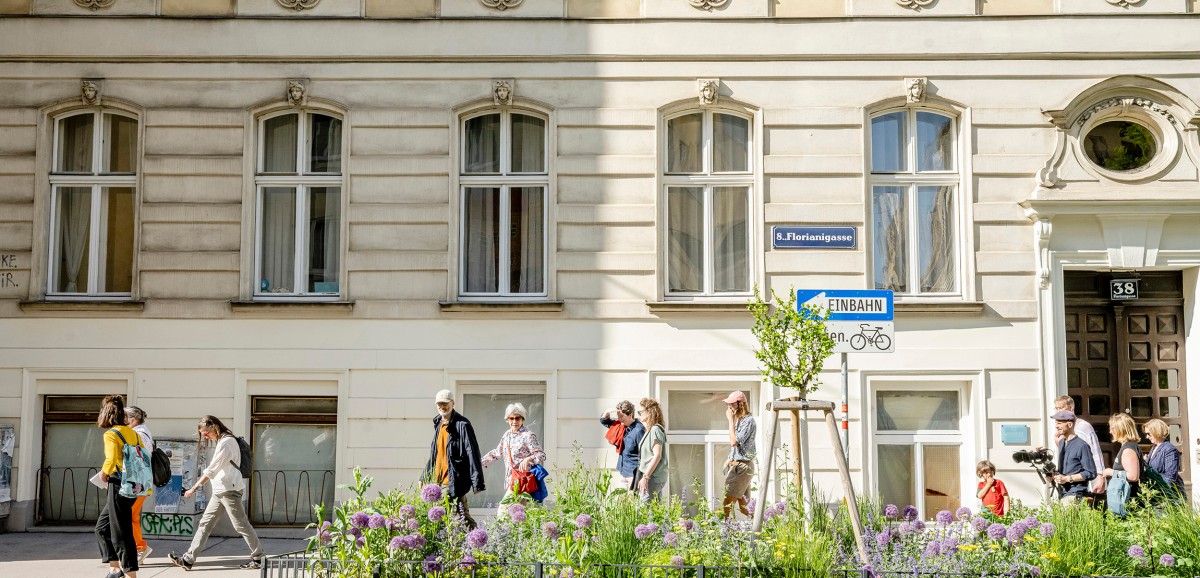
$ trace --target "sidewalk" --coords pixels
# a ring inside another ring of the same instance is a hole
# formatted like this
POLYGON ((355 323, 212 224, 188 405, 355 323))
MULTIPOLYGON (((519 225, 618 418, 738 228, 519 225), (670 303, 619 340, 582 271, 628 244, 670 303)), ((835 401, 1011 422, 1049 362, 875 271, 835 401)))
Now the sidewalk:
MULTIPOLYGON (((94 533, 64 532, 0 533, 0 577, 53 578, 102 578, 107 572, 107 566, 101 566, 98 546, 94 533)), ((248 548, 240 537, 213 537, 208 540, 205 550, 192 571, 188 572, 171 564, 166 555, 172 551, 181 552, 187 549, 189 541, 182 539, 149 539, 153 552, 138 572, 138 578, 171 578, 187 576, 203 578, 257 578, 259 571, 241 570, 236 567, 248 560, 248 548)), ((261 538, 267 556, 305 549, 306 539, 261 538)))

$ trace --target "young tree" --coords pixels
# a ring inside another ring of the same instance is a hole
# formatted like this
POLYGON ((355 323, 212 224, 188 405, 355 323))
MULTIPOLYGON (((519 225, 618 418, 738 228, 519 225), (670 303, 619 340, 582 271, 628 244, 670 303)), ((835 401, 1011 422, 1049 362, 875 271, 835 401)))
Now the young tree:
POLYGON ((835 343, 826 330, 825 321, 828 317, 828 311, 801 306, 797 308, 795 289, 790 289, 786 298, 782 299, 772 290, 773 301, 777 304, 774 308, 762 299, 756 286, 754 299, 747 305, 755 320, 752 330, 761 347, 754 352, 762 365, 762 375, 772 384, 781 388, 795 388, 803 400, 820 385, 819 375, 827 358, 832 352, 835 343))

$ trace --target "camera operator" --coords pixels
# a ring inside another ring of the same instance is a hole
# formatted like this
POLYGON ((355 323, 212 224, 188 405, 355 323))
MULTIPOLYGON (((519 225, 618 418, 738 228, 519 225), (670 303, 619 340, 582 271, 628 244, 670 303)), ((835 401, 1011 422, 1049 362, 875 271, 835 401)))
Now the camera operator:
POLYGON ((1095 479, 1097 475, 1096 466, 1088 446, 1076 433, 1076 415, 1068 410, 1060 410, 1050 417, 1055 420, 1056 439, 1061 438, 1058 444, 1058 472, 1052 479, 1059 489, 1060 499, 1063 503, 1071 503, 1089 497, 1089 481, 1095 479))
MULTIPOLYGON (((1076 417, 1075 426, 1075 434, 1088 445, 1093 461, 1097 468, 1104 462, 1101 452, 1099 440, 1094 428, 1088 421, 1076 417)), ((1074 399, 1067 395, 1057 397, 1054 401, 1055 412, 1065 410, 1073 413, 1075 408, 1074 399)), ((1090 492, 1096 494, 1103 494, 1106 490, 1106 478, 1102 476, 1097 476, 1090 484, 1090 492)), ((1057 433, 1054 440, 1056 445, 1062 441, 1062 437, 1057 433)))

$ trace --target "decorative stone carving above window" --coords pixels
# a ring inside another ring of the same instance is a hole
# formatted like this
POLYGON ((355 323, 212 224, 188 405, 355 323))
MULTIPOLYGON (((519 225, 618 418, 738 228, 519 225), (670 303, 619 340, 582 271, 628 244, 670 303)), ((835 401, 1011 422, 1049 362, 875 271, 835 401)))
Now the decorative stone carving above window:
POLYGON ((721 8, 728 4, 729 0, 688 0, 689 4, 697 9, 710 10, 717 8, 721 8))
POLYGON ((524 0, 480 0, 483 5, 487 7, 502 11, 519 6, 524 0))
POLYGON ((922 77, 918 78, 908 78, 904 79, 904 87, 907 103, 920 103, 925 101, 927 82, 927 78, 922 77))
POLYGON ((1118 7, 1125 8, 1141 4, 1145 0, 1106 0, 1108 3, 1118 7))
POLYGON ((701 105, 715 105, 719 97, 720 79, 698 79, 699 101, 701 105))
POLYGON ((1178 124, 1176 120, 1167 107, 1148 98, 1138 97, 1113 97, 1100 102, 1085 110, 1075 121, 1074 125, 1083 125, 1096 113, 1115 107, 1122 107, 1127 109, 1132 106, 1140 107, 1163 117, 1171 124, 1178 124))
POLYGON ((81 92, 81 98, 84 103, 90 105, 99 105, 101 100, 101 94, 100 90, 101 86, 99 79, 83 79, 80 86, 81 92))
POLYGON ((321 0, 276 0, 282 7, 299 11, 315 7, 321 0))
POLYGON ((896 0, 896 3, 900 6, 914 10, 919 10, 930 6, 937 0, 896 0))
POLYGON ((81 7, 88 8, 92 10, 96 10, 102 8, 109 8, 114 4, 115 0, 74 0, 75 3, 81 7))
POLYGON ((515 84, 515 80, 511 79, 494 79, 492 92, 494 104, 498 106, 507 106, 512 104, 512 100, 515 84))
POLYGON ((306 79, 291 79, 287 81, 286 96, 288 103, 293 106, 302 106, 306 104, 307 100, 307 83, 306 79))

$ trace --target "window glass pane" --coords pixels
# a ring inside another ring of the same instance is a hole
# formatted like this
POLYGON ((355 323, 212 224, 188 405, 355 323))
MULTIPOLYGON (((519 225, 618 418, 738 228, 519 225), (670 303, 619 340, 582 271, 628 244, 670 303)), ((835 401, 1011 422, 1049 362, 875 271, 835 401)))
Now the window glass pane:
POLYGON ((961 505, 961 487, 959 453, 959 445, 923 445, 922 450, 923 455, 924 489, 925 502, 924 507, 925 517, 931 517, 941 510, 956 511, 961 505))
POLYGON ((111 173, 132 173, 137 171, 137 120, 119 115, 105 114, 105 157, 104 170, 111 173))
POLYGON ((296 113, 267 119, 263 124, 264 153, 263 166, 263 173, 297 173, 297 144, 299 117, 296 113))
POLYGON ((296 195, 295 187, 269 187, 263 189, 262 212, 261 220, 259 293, 294 293, 295 271, 296 195))
POLYGON ((878 445, 878 451, 880 476, 878 476, 879 496, 882 503, 886 504, 890 503, 902 507, 906 505, 915 505, 914 447, 910 445, 878 445))
POLYGON ((93 136, 94 114, 80 114, 61 119, 58 123, 59 130, 58 139, 58 172, 92 172, 93 152, 93 136))
POLYGON ((747 187, 714 187, 713 192, 713 212, 714 292, 748 292, 750 283, 749 262, 748 199, 749 194, 747 187))
POLYGON ((296 398, 288 397, 256 397, 252 398, 253 406, 252 413, 257 414, 336 415, 337 411, 337 398, 329 398, 303 397, 296 398))
POLYGON ((667 173, 697 173, 703 171, 703 115, 699 113, 694 113, 667 120, 667 173))
MULTIPOLYGON (((723 400, 729 394, 729 390, 715 391, 700 391, 670 390, 667 395, 667 410, 669 415, 665 416, 672 432, 687 431, 727 431, 728 423, 725 415, 726 405, 723 400)), ((743 392, 749 397, 749 390, 743 388, 743 392)), ((726 447, 722 459, 728 452, 728 447, 726 447)))
MULTIPOLYGON (((543 393, 468 393, 462 396, 461 412, 471 420, 479 445, 479 452, 483 455, 499 446, 502 434, 509 429, 504 412, 510 403, 521 403, 526 407, 528 415, 524 425, 537 436, 544 449, 545 397, 543 393)), ((472 509, 477 507, 491 509, 497 507, 507 489, 504 478, 505 468, 502 457, 484 469, 484 479, 487 490, 470 498, 472 509)), ((436 408, 429 402, 430 415, 436 415, 436 408)), ((557 464, 546 464, 547 469, 552 472, 557 464)), ((423 467, 423 463, 413 466, 418 469, 423 467)), ((415 471, 414 476, 419 475, 419 471, 415 471)))
POLYGON ((956 272, 954 254, 953 196, 954 186, 918 186, 917 190, 918 232, 918 240, 921 292, 950 292, 955 290, 955 282, 956 272))
POLYGON ((929 112, 917 112, 916 118, 917 128, 917 141, 916 146, 918 171, 945 171, 954 169, 953 132, 953 123, 952 119, 943 115, 929 112))
POLYGON ((132 188, 108 188, 106 192, 106 209, 104 267, 104 292, 115 293, 127 293, 131 292, 132 272, 132 262, 134 251, 134 192, 132 188))
POLYGON ((38 496, 43 522, 84 522, 96 520, 106 500, 108 490, 100 490, 87 480, 98 471, 102 461, 103 431, 93 423, 52 423, 44 425, 44 469, 39 472, 40 492, 38 496))
POLYGON ((102 404, 103 396, 47 396, 45 399, 45 412, 48 416, 50 414, 73 413, 88 413, 97 415, 102 404))
POLYGON ((905 201, 905 186, 876 186, 872 192, 873 230, 873 272, 875 289, 882 289, 904 292, 908 292, 907 275, 907 209, 905 201))
POLYGON ((703 276, 704 268, 704 187, 673 187, 668 190, 668 291, 673 292, 700 292, 704 290, 703 276))
POLYGON ((91 187, 64 187, 58 189, 56 213, 56 255, 54 260, 56 279, 54 291, 62 293, 88 293, 91 213, 91 187))
POLYGON ((307 292, 337 294, 339 290, 340 247, 340 187, 314 187, 309 189, 308 256, 309 264, 307 292))
POLYGON ((341 119, 319 114, 309 115, 311 135, 310 139, 310 172, 319 173, 341 173, 342 129, 341 119))
POLYGON ((667 448, 667 461, 670 465, 668 483, 671 496, 678 496, 684 505, 684 515, 695 516, 699 511, 698 502, 706 497, 707 492, 705 478, 705 444, 685 444, 668 441, 667 448))
POLYGON ((498 271, 499 263, 500 228, 500 188, 466 188, 464 195, 463 262, 464 288, 467 293, 495 293, 499 291, 498 271))
POLYGON ((464 168, 464 173, 500 173, 500 113, 471 118, 464 123, 464 139, 465 143, 464 168))
POLYGON ((871 172, 900 172, 907 171, 906 154, 907 129, 906 124, 906 113, 902 111, 874 117, 871 122, 871 172))
POLYGON ((511 130, 512 146, 512 171, 522 173, 538 173, 545 172, 545 123, 543 119, 527 115, 513 114, 511 130))
POLYGON ((514 187, 510 189, 509 266, 509 291, 513 293, 544 293, 545 230, 544 221, 544 189, 540 187, 514 187))
POLYGON ((741 117, 723 114, 714 114, 713 138, 714 142, 714 172, 745 172, 749 170, 749 120, 741 117))
POLYGON ((317 521, 312 506, 325 503, 327 513, 332 510, 335 486, 334 471, 335 467, 336 425, 280 424, 255 424, 253 428, 251 494, 251 523, 261 525, 304 525, 317 521))
POLYGON ((959 431, 959 416, 958 393, 953 391, 881 391, 877 393, 877 426, 880 431, 907 431, 930 430, 959 431))

